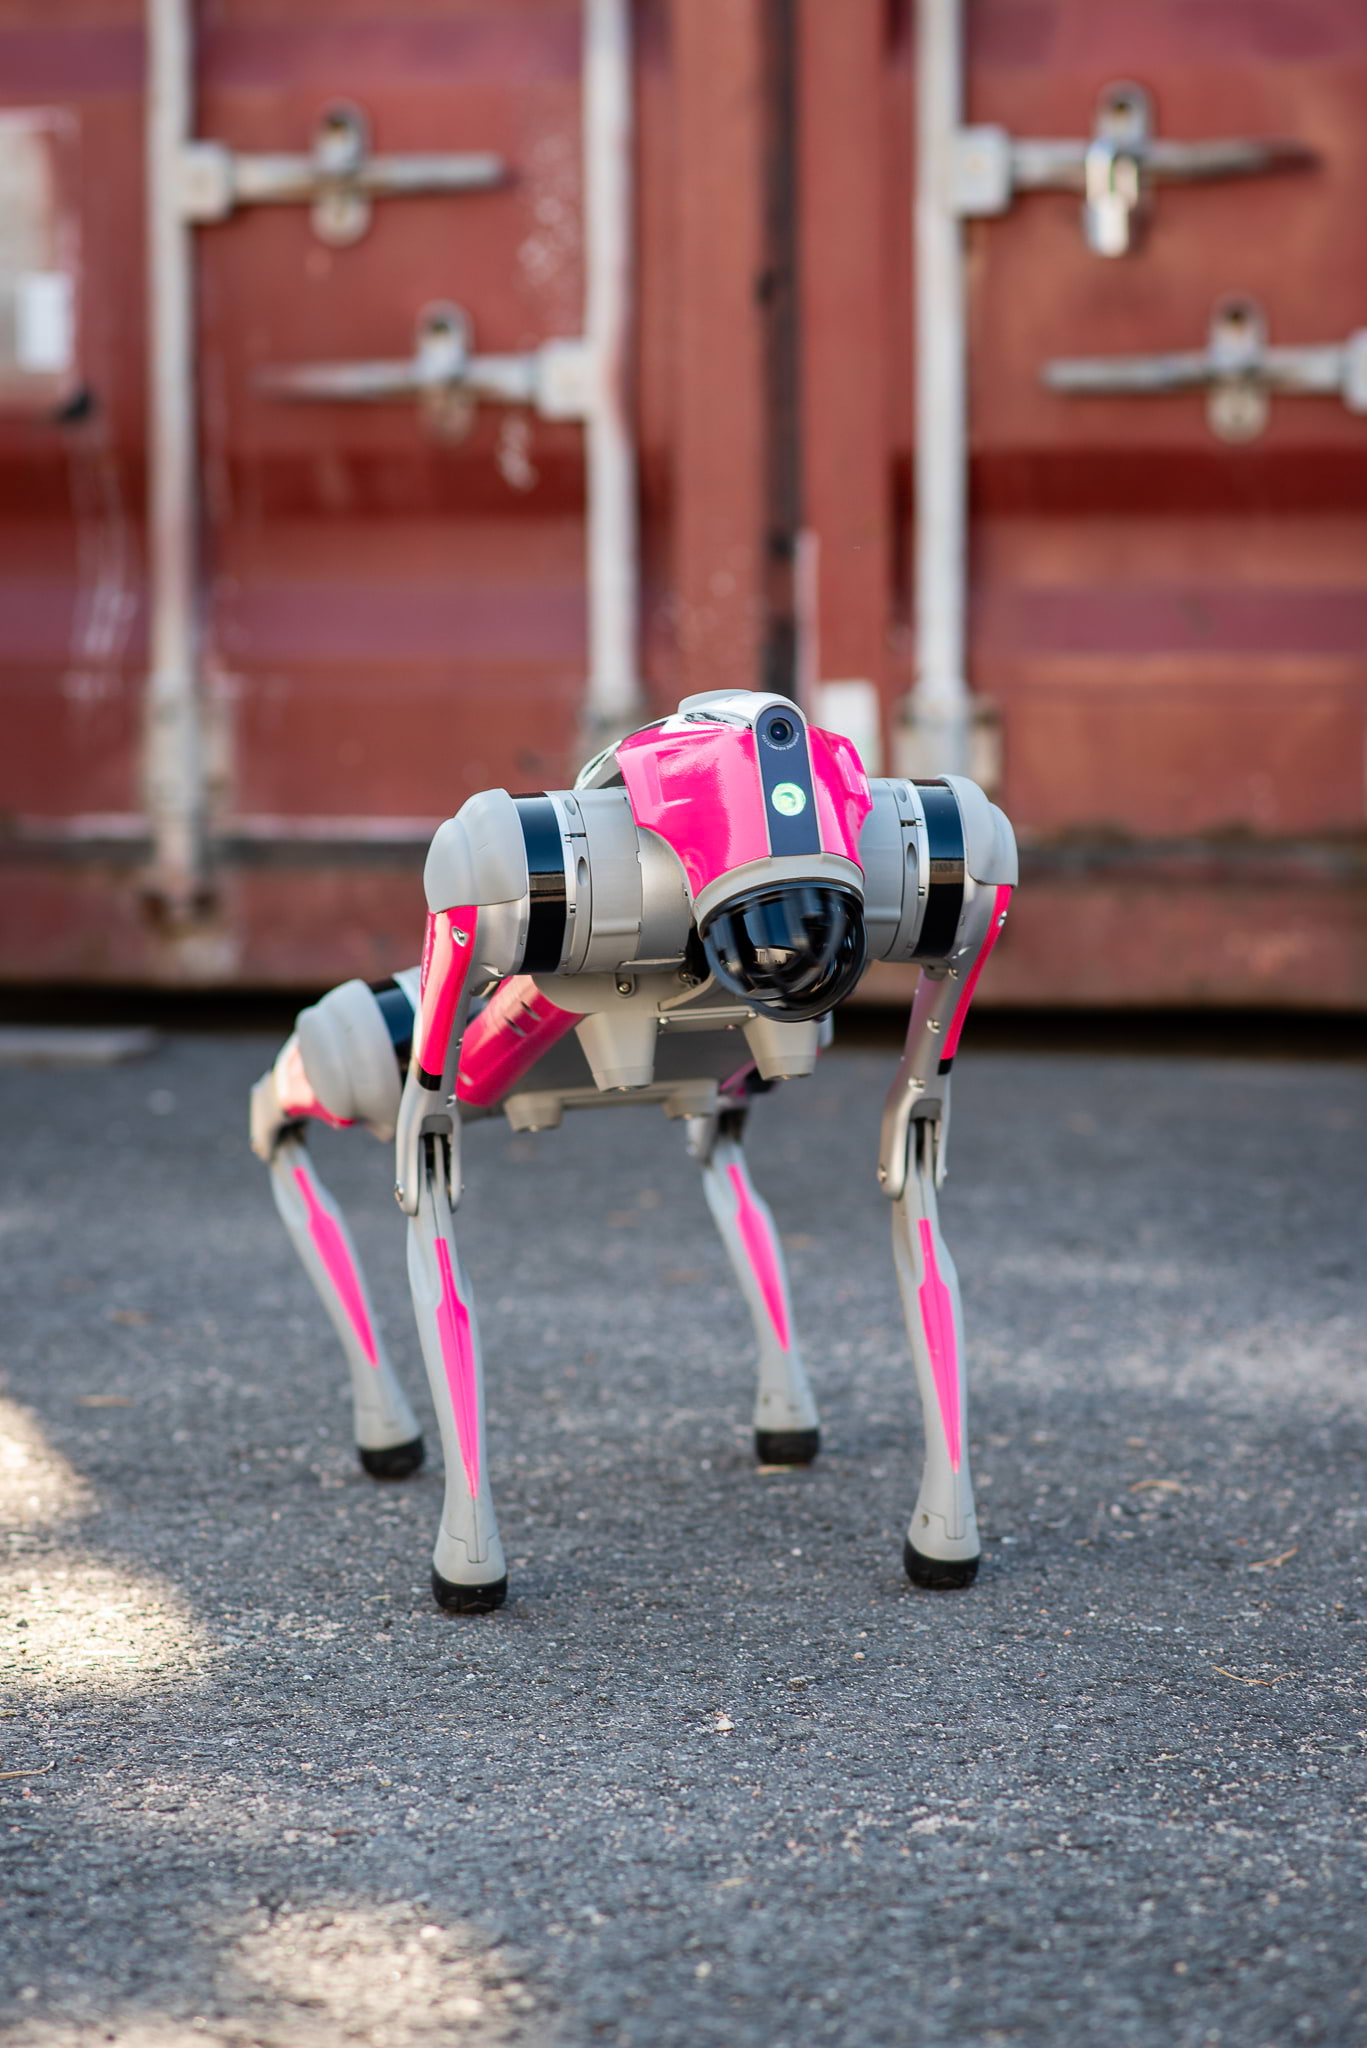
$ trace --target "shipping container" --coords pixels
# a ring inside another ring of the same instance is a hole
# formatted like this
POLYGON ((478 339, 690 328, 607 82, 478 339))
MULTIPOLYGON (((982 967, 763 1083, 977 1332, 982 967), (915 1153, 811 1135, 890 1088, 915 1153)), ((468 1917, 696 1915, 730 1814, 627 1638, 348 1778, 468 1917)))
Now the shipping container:
MULTIPOLYGON (((416 954, 422 856, 433 826, 480 786, 558 786, 596 741, 707 687, 778 687, 854 737, 881 773, 976 772, 1017 824, 1024 884, 985 997, 1025 1005, 1367 1006, 1367 121, 1367 8, 1352 0, 341 0, 0 0, 0 980, 295 988, 385 972, 416 954)), ((901 1000, 910 971, 886 968, 867 990, 901 1000)))

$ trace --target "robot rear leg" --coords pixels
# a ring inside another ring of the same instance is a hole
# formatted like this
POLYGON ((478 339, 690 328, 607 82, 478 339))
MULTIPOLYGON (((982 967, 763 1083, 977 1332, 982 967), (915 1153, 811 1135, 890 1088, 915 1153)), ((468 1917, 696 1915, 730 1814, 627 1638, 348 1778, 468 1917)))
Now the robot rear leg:
POLYGON ((758 1380, 754 1419, 756 1456, 764 1464, 801 1465, 811 1463, 820 1448, 819 1418, 795 1332, 786 1268, 772 1214, 750 1178, 743 1142, 746 1110, 728 1107, 717 1119, 695 1120, 690 1142, 701 1163, 707 1201, 752 1319, 758 1351, 758 1380))
POLYGON ((356 1249, 341 1210, 320 1179, 304 1139, 307 1118, 338 1126, 379 1123, 385 1104, 373 1098, 386 1079, 383 1061, 395 1072, 390 1092, 397 1097, 397 1069, 380 1003, 365 985, 356 981, 333 991, 301 1019, 301 1031, 291 1036, 274 1065, 252 1091, 252 1147, 268 1166, 276 1208, 341 1343, 350 1379, 355 1444, 361 1465, 373 1478, 405 1478, 422 1464, 424 1452, 419 1425, 390 1364, 356 1249), (376 1043, 363 1042, 361 1059, 353 1051, 357 1026, 376 1043), (317 1092, 323 1075, 328 1098, 326 1104, 317 1092), (300 1040, 307 1034, 311 1063, 300 1040), (351 1028, 338 1030, 338 1016, 351 1028))
POLYGON ((373 1478, 403 1478, 415 1471, 423 1461, 424 1450, 419 1425, 390 1364, 372 1307, 362 1268, 341 1210, 319 1179, 301 1135, 289 1132, 279 1141, 269 1169, 276 1208, 339 1338, 348 1367, 352 1397, 354 1438, 360 1463, 373 1478))

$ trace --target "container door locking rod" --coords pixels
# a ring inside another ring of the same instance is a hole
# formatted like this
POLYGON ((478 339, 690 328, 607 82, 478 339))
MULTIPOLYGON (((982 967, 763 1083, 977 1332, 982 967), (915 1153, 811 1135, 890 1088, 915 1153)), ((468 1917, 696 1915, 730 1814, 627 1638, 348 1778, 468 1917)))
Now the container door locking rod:
POLYGON ((1041 379, 1050 390, 1069 395, 1161 395, 1200 389, 1208 391, 1207 416, 1212 432, 1224 441, 1237 442, 1256 438, 1267 426, 1271 394, 1337 396, 1350 412, 1367 413, 1367 328, 1353 332, 1341 343, 1289 346, 1268 345, 1263 309, 1252 299, 1232 298, 1220 302, 1213 312, 1206 349, 1146 355, 1055 359, 1042 366, 1041 379))
POLYGON ((1299 143, 1284 140, 1238 138, 1186 141, 1158 139, 1153 133, 1153 104, 1143 86, 1119 80, 1101 90, 1091 139, 1016 138, 997 125, 963 127, 956 136, 951 176, 953 209, 963 218, 1005 214, 1018 191, 1071 190, 1083 195, 1083 232, 1088 249, 1103 257, 1121 257, 1136 247, 1151 204, 1151 187, 1156 183, 1201 182, 1305 168, 1316 162, 1314 153, 1299 143))
POLYGON ((224 221, 241 205, 310 203, 313 228, 320 240, 332 246, 348 246, 361 238, 369 227, 374 199, 487 190, 506 182, 504 160, 490 153, 371 155, 368 118, 360 108, 346 101, 326 107, 316 129, 310 154, 242 154, 219 142, 200 140, 183 143, 179 159, 179 204, 183 220, 199 226, 224 221))

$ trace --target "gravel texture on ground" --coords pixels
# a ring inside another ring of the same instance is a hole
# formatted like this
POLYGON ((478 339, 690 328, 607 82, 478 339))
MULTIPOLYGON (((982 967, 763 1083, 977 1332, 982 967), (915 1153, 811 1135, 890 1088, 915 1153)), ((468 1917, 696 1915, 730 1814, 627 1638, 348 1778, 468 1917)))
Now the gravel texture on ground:
MULTIPOLYGON (((582 1116, 537 1139, 492 1124, 469 1133, 462 1230, 489 1358, 492 1462, 513 1594, 494 1617, 444 1616, 427 1593, 439 1475, 381 1486, 359 1472, 334 1345, 245 1146, 246 1089, 274 1049, 264 1037, 173 1038, 141 1065, 60 1075, 2 1071, 4 1340, 0 1345, 0 2040, 9 2048, 490 2044, 1108 2048, 1367 2043, 1363 1491, 1367 1070, 1352 1065, 972 1052, 962 1059, 943 1218, 964 1279, 984 1569, 970 1593, 914 1593, 899 1567, 920 1438, 873 1151, 890 1055, 852 1049, 755 1109, 752 1155, 785 1237, 826 1446, 811 1472, 758 1473, 751 1458, 749 1335, 679 1132, 651 1110, 582 1116)), ((400 1368, 426 1414, 388 1158, 367 1138, 320 1135, 315 1156, 350 1212, 400 1368)))

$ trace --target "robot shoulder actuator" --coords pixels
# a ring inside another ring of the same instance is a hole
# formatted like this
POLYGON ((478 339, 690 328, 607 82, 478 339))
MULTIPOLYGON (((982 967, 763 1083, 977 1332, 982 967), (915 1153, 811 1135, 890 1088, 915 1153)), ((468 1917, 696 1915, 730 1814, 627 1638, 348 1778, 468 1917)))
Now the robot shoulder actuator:
POLYGON ((471 796, 458 813, 440 826, 431 843, 424 870, 424 884, 430 912, 469 907, 483 907, 519 902, 527 892, 528 876, 527 846, 518 802, 504 789, 492 789, 471 796))

